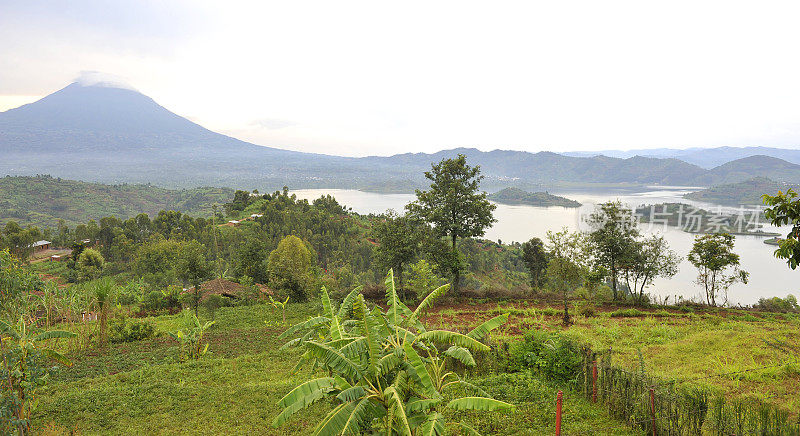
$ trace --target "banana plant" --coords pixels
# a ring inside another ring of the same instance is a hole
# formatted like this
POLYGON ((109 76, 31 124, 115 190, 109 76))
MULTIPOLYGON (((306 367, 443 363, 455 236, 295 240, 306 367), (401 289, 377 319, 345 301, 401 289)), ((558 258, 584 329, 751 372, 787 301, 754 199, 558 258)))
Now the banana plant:
POLYGON ((189 359, 197 360, 207 353, 209 347, 208 343, 203 343, 204 334, 211 326, 215 324, 215 321, 209 321, 203 324, 194 313, 187 311, 185 316, 187 325, 184 329, 178 330, 173 332, 169 332, 169 335, 180 344, 180 359, 182 362, 189 359))
MULTIPOLYGON (((395 288, 393 271, 389 270, 386 280, 387 311, 368 306, 358 288, 348 294, 337 310, 324 287, 321 292, 323 313, 291 327, 280 336, 284 339, 293 338, 281 348, 300 347, 305 350, 297 366, 308 362, 327 371, 329 376, 313 379, 301 384, 284 396, 277 404, 284 410, 272 422, 274 428, 284 424, 293 414, 323 399, 331 399, 334 407, 316 427, 314 435, 359 434, 369 432, 379 432, 386 435, 443 435, 447 424, 443 413, 448 410, 502 411, 512 409, 513 405, 490 398, 485 392, 463 380, 455 372, 447 370, 455 360, 466 366, 476 366, 472 353, 489 351, 489 347, 482 342, 489 332, 507 322, 507 314, 496 317, 482 324, 466 334, 443 330, 426 330, 421 317, 451 286, 445 285, 433 290, 413 312, 399 299, 395 288), (471 392, 474 396, 460 396, 464 392, 471 392), (452 389, 458 386, 466 389, 452 389)), ((473 435, 478 432, 463 424, 450 422, 473 435)))
POLYGON ((55 361, 65 366, 72 366, 71 361, 61 354, 49 348, 43 347, 40 343, 49 339, 66 338, 75 337, 74 333, 63 331, 46 331, 38 334, 28 328, 23 316, 19 320, 16 326, 0 319, 0 380, 0 392, 6 406, 10 409, 7 418, 5 412, 0 419, 0 430, 15 430, 14 433, 26 434, 30 427, 30 418, 35 402, 35 394, 38 388, 44 385, 47 381, 47 371, 44 365, 45 360, 55 361))
POLYGON ((287 296, 285 300, 282 302, 279 300, 274 300, 272 296, 270 295, 269 297, 270 303, 273 307, 274 308, 280 308, 282 312, 282 320, 284 325, 286 322, 286 304, 287 306, 289 300, 289 296, 287 296))

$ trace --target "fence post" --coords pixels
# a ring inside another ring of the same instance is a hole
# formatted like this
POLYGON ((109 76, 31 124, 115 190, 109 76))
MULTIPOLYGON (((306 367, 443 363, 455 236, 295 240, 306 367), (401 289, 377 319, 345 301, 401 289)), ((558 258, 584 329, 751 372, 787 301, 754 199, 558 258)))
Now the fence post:
POLYGON ((597 363, 597 359, 593 360, 592 377, 592 402, 595 403, 597 402, 597 380, 598 376, 597 363))
POLYGON ((651 386, 649 390, 650 396, 650 409, 651 419, 652 431, 652 435, 655 436, 657 435, 656 424, 655 408, 654 399, 654 388, 651 386))
POLYGON ((561 424, 562 412, 563 392, 559 390, 557 394, 556 405, 556 425, 555 436, 561 436, 561 424))

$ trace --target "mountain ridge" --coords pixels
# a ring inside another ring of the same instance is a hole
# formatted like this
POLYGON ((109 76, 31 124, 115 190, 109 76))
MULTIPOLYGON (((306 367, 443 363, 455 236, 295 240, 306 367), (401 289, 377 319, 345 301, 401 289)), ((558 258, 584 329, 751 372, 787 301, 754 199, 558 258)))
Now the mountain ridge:
POLYGON ((435 162, 462 152, 472 164, 481 165, 487 188, 496 189, 512 186, 605 185, 609 184, 706 186, 743 180, 757 176, 769 176, 791 182, 800 180, 800 166, 779 159, 732 162, 708 170, 676 158, 664 158, 636 155, 623 158, 604 156, 578 157, 547 151, 533 153, 499 149, 486 152, 465 147, 428 153, 405 153, 392 156, 345 157, 285 150, 257 145, 215 132, 169 111, 151 98, 134 90, 73 83, 35 102, 0 113, 0 174, 26 175, 39 174, 103 183, 156 183, 168 187, 223 186, 249 189, 309 188, 360 188, 379 185, 389 180, 407 180, 418 185, 425 182, 423 174, 435 162))

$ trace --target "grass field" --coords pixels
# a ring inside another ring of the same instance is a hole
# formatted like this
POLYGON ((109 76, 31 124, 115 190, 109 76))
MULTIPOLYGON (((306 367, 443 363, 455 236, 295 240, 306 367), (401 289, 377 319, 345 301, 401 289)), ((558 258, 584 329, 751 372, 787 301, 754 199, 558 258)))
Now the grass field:
POLYGON ((781 341, 800 349, 800 316, 793 314, 778 314, 729 309, 710 309, 687 312, 679 310, 643 310, 619 308, 611 306, 598 308, 593 317, 582 316, 573 308, 573 325, 568 328, 561 327, 561 310, 549 304, 532 301, 460 304, 456 307, 440 307, 433 309, 428 317, 428 323, 464 331, 497 314, 507 312, 511 314, 509 323, 498 331, 508 341, 531 329, 545 329, 556 332, 598 351, 613 350, 615 362, 631 370, 639 370, 643 362, 647 374, 668 380, 679 380, 707 377, 692 383, 712 387, 730 397, 750 397, 761 398, 795 411, 800 410, 800 363, 797 356, 788 355, 768 345, 766 341, 781 341), (738 372, 764 366, 773 367, 741 373, 738 372), (725 376, 714 375, 734 372, 738 373, 725 376), (794 363, 780 365, 788 360, 794 363))
MULTIPOLYGON (((40 434, 272 434, 276 435, 309 434, 328 408, 328 404, 317 404, 276 430, 269 425, 279 410, 275 402, 309 375, 309 369, 292 376, 291 371, 298 357, 297 351, 279 351, 280 315, 265 304, 221 309, 216 314, 216 324, 209 333, 210 353, 197 362, 179 363, 177 344, 164 336, 146 341, 109 345, 73 356, 74 366, 55 372, 51 383, 40 392, 38 408, 34 418, 40 434)), ((450 418, 471 423, 484 434, 548 434, 554 431, 555 397, 559 387, 526 373, 506 374, 481 373, 469 378, 497 398, 519 405, 513 413, 461 413, 450 418)), ((564 408, 564 434, 593 434, 593 429, 604 428, 607 434, 638 434, 623 423, 611 419, 605 410, 567 391, 564 408)), ((289 305, 287 323, 299 322, 318 310, 314 303, 289 305)), ((166 332, 179 326, 179 315, 152 317, 159 331, 166 332)))

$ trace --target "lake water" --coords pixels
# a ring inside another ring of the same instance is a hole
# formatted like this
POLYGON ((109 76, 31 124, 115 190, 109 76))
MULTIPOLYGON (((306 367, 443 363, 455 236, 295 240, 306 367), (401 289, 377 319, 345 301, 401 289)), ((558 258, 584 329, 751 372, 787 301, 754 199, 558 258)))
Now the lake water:
MULTIPOLYGON (((606 201, 619 199, 626 205, 633 207, 643 204, 656 204, 666 202, 681 202, 713 211, 734 209, 683 199, 683 194, 697 189, 682 187, 661 187, 641 192, 619 191, 572 191, 550 192, 578 201, 584 205, 579 208, 517 206, 498 204, 495 212, 496 224, 486 232, 485 238, 493 240, 501 240, 505 243, 516 241, 522 242, 537 237, 544 239, 548 230, 556 231, 566 227, 572 230, 587 229, 582 220, 594 209, 595 205, 606 201)), ((729 289, 728 296, 730 304, 752 304, 762 297, 785 296, 789 294, 800 296, 800 270, 791 270, 785 262, 773 256, 775 247, 763 243, 764 237, 748 236, 736 236, 735 251, 740 255, 742 268, 750 273, 749 284, 736 284, 729 289)), ((642 224, 646 232, 663 234, 669 243, 670 247, 683 257, 678 274, 670 279, 658 279, 649 290, 651 294, 663 297, 669 296, 671 302, 678 296, 700 300, 702 288, 694 282, 698 272, 686 259, 692 245, 694 236, 674 227, 642 224)), ((292 191, 298 198, 312 200, 326 194, 334 196, 338 202, 361 214, 382 213, 391 208, 402 213, 406 204, 416 199, 413 194, 384 194, 335 189, 307 189, 292 191)), ((764 231, 783 231, 765 224, 764 231)))

